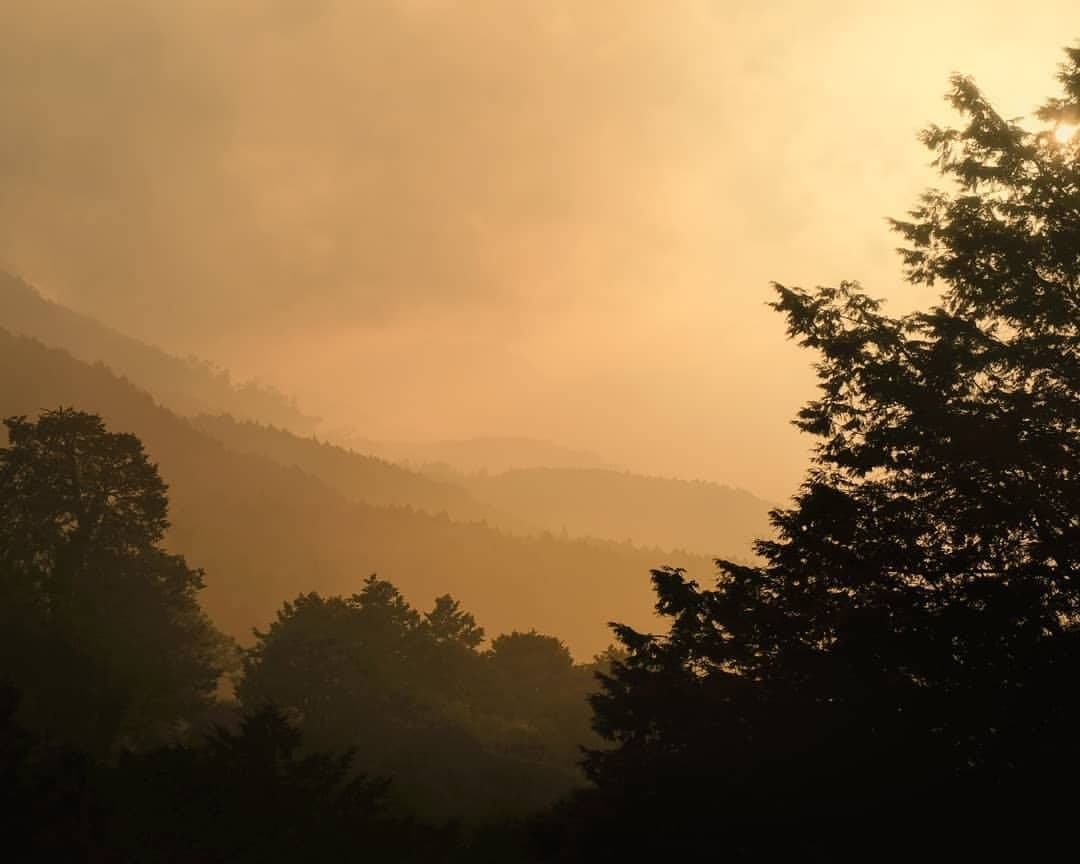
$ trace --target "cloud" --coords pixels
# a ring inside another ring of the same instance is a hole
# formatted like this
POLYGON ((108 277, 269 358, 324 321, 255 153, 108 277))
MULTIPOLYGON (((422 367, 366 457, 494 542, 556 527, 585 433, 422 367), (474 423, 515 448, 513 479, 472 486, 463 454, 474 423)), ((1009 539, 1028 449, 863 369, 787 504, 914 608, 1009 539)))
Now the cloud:
POLYGON ((672 152, 668 137, 684 84, 669 16, 656 4, 557 3, 283 2, 184 3, 113 0, 80 4, 43 0, 14 9, 0 76, 5 193, 0 213, 0 256, 62 296, 100 308, 120 324, 170 329, 185 342, 194 328, 228 329, 260 321, 378 320, 447 306, 512 304, 523 295, 566 296, 639 269, 651 248, 664 243, 663 189, 672 152))
POLYGON ((172 350, 197 352, 290 389, 317 414, 364 427, 370 436, 436 437, 489 433, 551 436, 651 470, 724 476, 778 498, 797 478, 805 447, 786 423, 811 386, 807 357, 784 343, 782 323, 764 307, 769 279, 803 284, 857 278, 901 307, 926 299, 902 284, 884 217, 904 212, 930 177, 914 133, 929 120, 948 118, 940 98, 950 71, 973 72, 1009 113, 1025 112, 1049 92, 1063 34, 1080 19, 1068 0, 1029 3, 1022 18, 1005 2, 876 4, 787 0, 364 0, 0 0, 0 260, 54 297, 172 350))

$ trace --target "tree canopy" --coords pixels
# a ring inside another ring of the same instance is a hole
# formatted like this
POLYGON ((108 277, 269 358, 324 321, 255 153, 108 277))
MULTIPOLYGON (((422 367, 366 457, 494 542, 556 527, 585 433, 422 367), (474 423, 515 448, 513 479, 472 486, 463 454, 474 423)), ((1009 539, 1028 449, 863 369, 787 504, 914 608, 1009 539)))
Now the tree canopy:
POLYGON ((408 807, 421 818, 435 824, 452 818, 484 823, 544 807, 582 783, 579 746, 590 737, 587 693, 593 688, 593 666, 576 664, 560 640, 534 632, 499 635, 483 650, 483 630, 450 594, 437 597, 430 612, 422 614, 409 605, 392 583, 371 576, 358 593, 346 598, 307 593, 284 605, 267 631, 257 631, 255 644, 245 652, 244 673, 236 688, 240 702, 251 712, 273 703, 295 719, 312 745, 329 750, 353 750, 364 769, 395 778, 390 790, 390 803, 408 807))
POLYGON ((166 487, 135 436, 108 431, 99 417, 69 409, 44 412, 36 421, 16 416, 5 421, 10 445, 0 450, 0 611, 0 672, 22 691, 22 709, 42 728, 97 753, 123 742, 134 746, 176 733, 209 703, 220 675, 225 643, 196 603, 203 575, 161 545, 168 525, 166 487))
POLYGON ((598 730, 616 746, 588 755, 589 775, 605 790, 647 798, 669 778, 681 778, 687 797, 721 802, 735 826, 845 812, 848 820, 902 820, 906 803, 996 806, 1042 795, 1051 779, 1080 763, 1074 730, 1080 714, 1074 687, 1080 667, 1080 493, 1080 141, 1055 134, 1055 124, 1075 120, 1080 103, 1080 49, 1071 49, 1059 76, 1064 90, 1037 114, 1050 127, 1033 130, 1000 116, 968 78, 954 77, 949 99, 964 121, 955 128, 930 127, 922 136, 948 186, 925 194, 908 219, 894 221, 908 281, 941 286, 940 300, 928 310, 894 318, 854 282, 809 290, 777 285, 774 308, 786 317, 789 335, 818 354, 819 395, 798 414, 797 426, 818 439, 810 470, 791 506, 772 512, 777 539, 758 542, 761 567, 720 561, 716 587, 707 590, 674 569, 653 572, 658 609, 671 623, 665 636, 616 628, 630 656, 617 664, 594 701, 598 730))

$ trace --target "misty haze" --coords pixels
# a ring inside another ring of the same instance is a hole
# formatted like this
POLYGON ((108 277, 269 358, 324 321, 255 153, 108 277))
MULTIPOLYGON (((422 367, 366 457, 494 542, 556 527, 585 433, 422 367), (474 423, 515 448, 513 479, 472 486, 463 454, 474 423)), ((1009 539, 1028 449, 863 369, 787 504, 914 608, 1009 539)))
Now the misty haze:
POLYGON ((531 0, 0 0, 0 790, 5 860, 135 862, 334 861, 559 862, 733 860, 1032 859, 1071 850, 1073 750, 1080 708, 1080 268, 1080 7, 1063 1, 939 3, 531 0))

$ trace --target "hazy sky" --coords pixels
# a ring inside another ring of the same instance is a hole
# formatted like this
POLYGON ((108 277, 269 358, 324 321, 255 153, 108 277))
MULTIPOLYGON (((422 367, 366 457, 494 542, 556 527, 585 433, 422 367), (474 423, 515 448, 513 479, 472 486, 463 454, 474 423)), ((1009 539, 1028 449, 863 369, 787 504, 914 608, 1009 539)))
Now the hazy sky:
POLYGON ((853 277, 903 309, 928 299, 903 285, 884 216, 901 215, 931 178, 915 134, 928 121, 949 119, 941 98, 951 71, 971 73, 1008 115, 1027 113, 1051 91, 1061 47, 1080 37, 1077 0, 882 3, 684 0, 0 0, 0 262, 63 302, 177 353, 193 352, 296 393, 304 407, 369 437, 421 439, 492 434, 541 436, 592 449, 636 469, 730 481, 778 499, 792 489, 804 467, 806 444, 787 423, 812 386, 809 357, 784 341, 782 320, 766 308, 769 279, 808 285, 853 277))

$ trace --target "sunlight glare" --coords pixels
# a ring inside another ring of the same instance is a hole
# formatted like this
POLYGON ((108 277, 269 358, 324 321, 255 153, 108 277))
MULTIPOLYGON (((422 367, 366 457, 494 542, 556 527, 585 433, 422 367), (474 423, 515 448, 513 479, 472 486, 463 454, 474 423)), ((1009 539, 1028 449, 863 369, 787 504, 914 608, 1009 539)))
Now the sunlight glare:
POLYGON ((1064 145, 1070 142, 1076 135, 1080 128, 1080 124, 1062 123, 1056 126, 1053 133, 1055 141, 1060 145, 1064 145))

